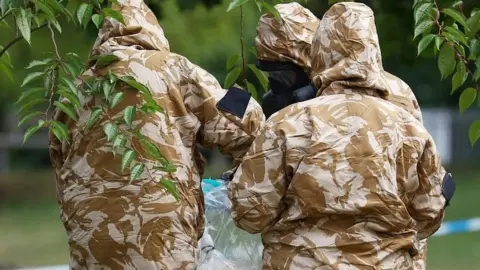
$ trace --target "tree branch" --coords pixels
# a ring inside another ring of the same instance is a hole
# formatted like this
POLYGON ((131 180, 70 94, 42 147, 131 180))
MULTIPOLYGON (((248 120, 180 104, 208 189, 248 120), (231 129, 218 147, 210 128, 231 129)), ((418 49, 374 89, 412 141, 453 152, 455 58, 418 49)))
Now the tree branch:
POLYGON ((51 38, 54 48, 54 50, 58 61, 59 60, 60 62, 61 58, 59 54, 58 47, 56 43, 54 30, 52 28, 50 24, 48 24, 48 27, 51 34, 51 38))
MULTIPOLYGON (((21 36, 17 36, 14 40, 10 41, 0 52, 0 57, 12 46, 19 41, 23 39, 23 37, 21 36)), ((41 29, 47 26, 47 23, 45 23, 37 27, 32 29, 31 31, 32 33, 41 29)))

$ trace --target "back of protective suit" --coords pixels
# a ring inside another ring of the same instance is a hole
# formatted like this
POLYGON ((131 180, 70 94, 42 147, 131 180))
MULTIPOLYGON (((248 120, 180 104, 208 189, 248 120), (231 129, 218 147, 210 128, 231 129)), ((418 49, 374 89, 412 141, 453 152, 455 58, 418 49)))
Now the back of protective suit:
POLYGON ((341 3, 333 6, 324 16, 313 40, 312 53, 312 79, 318 89, 317 98, 290 106, 273 115, 267 122, 264 132, 254 142, 229 187, 234 219, 239 227, 253 233, 261 232, 265 248, 263 259, 264 269, 307 269, 327 267, 335 269, 414 269, 413 257, 418 253, 418 243, 435 232, 441 224, 448 199, 442 193, 443 180, 448 178, 442 166, 433 140, 421 123, 408 111, 388 100, 392 92, 383 78, 380 50, 372 11, 365 5, 358 3, 341 3))
MULTIPOLYGON (((146 165, 147 169, 135 182, 129 183, 129 170, 121 171, 122 156, 112 154, 112 145, 107 142, 102 124, 113 119, 123 119, 123 110, 128 106, 141 106, 146 102, 137 90, 127 85, 117 85, 125 97, 123 101, 101 118, 98 123, 86 132, 83 128, 93 111, 101 105, 100 98, 82 99, 83 107, 77 124, 59 110, 54 117, 68 126, 70 131, 68 142, 62 144, 54 136, 50 135, 50 152, 57 179, 57 199, 61 207, 61 218, 69 236, 70 266, 74 269, 195 269, 198 261, 198 241, 203 234, 204 222, 203 215, 204 211, 200 172, 202 168, 197 162, 196 142, 208 147, 219 147, 222 152, 236 159, 242 158, 264 122, 264 115, 258 103, 253 100, 247 92, 238 89, 224 90, 211 74, 193 64, 183 57, 170 52, 168 43, 154 15, 141 0, 120 0, 114 8, 123 14, 124 25, 110 18, 106 19, 93 48, 92 56, 114 55, 120 59, 107 67, 99 67, 95 61, 90 62, 90 68, 82 77, 104 76, 111 72, 119 77, 130 76, 149 88, 155 101, 164 109, 165 113, 148 114, 139 109, 133 124, 141 135, 131 138, 132 144, 127 146, 137 150, 140 138, 156 146, 164 157, 175 165, 176 171, 171 173, 156 169, 155 160, 150 158, 143 150, 138 150, 140 160, 146 165), (176 184, 180 194, 180 201, 158 184, 164 178, 172 180, 176 184)), ((78 89, 85 90, 83 82, 79 81, 78 89)), ((119 130, 126 127, 119 123, 119 130)))

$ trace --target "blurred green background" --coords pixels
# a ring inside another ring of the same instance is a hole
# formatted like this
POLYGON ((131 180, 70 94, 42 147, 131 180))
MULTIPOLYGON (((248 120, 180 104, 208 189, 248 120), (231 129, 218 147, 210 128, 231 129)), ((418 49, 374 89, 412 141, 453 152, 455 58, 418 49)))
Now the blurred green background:
MULTIPOLYGON (((430 58, 434 50, 427 50, 420 57, 416 56, 416 41, 412 41, 413 35, 412 0, 398 0, 392 1, 373 0, 364 2, 374 9, 382 49, 384 65, 387 70, 403 79, 412 87, 426 115, 425 124, 434 127, 447 120, 449 124, 435 131, 434 137, 445 142, 445 154, 458 186, 457 193, 447 216, 448 221, 480 216, 479 198, 480 190, 478 159, 480 155, 480 147, 470 148, 468 141, 468 125, 474 119, 480 119, 480 114, 476 108, 461 116, 457 113, 458 94, 450 96, 450 79, 441 81, 436 62, 430 58), (448 117, 437 114, 438 110, 445 112, 448 117)), ((68 263, 66 235, 59 219, 59 213, 55 199, 55 186, 45 142, 45 149, 7 149, 8 170, 0 171, 0 265, 33 266, 51 265, 68 263)), ((172 51, 184 55, 197 64, 214 74, 222 84, 226 75, 226 62, 229 56, 240 51, 240 15, 238 9, 227 13, 228 0, 158 0, 146 1, 158 17, 168 39, 172 51)), ((10 82, 5 76, 0 76, 0 133, 13 132, 11 113, 16 109, 13 104, 21 92, 19 86, 26 73, 24 68, 31 60, 41 58, 53 49, 46 29, 33 33, 32 47, 22 41, 13 46, 10 51, 15 69, 15 83, 10 82)), ((429 241, 428 269, 480 269, 480 232, 432 237, 429 241)), ((86 31, 70 28, 65 23, 63 33, 57 40, 61 53, 73 51, 83 57, 87 56, 97 34, 94 24, 90 24, 86 31)), ((253 46, 256 25, 261 14, 251 2, 245 7, 244 35, 247 48, 253 46)), ((220 156, 218 152, 204 151, 210 163, 204 176, 217 177, 228 168, 228 161, 220 156)), ((305 5, 320 18, 327 8, 326 1, 309 1, 305 5)), ((14 34, 14 30, 0 27, 0 44, 6 44, 14 34)), ((464 1, 466 9, 471 8, 477 1, 464 1)), ((454 1, 438 1, 440 5, 446 5, 454 1)), ((253 55, 248 54, 250 64, 254 61, 253 55)))

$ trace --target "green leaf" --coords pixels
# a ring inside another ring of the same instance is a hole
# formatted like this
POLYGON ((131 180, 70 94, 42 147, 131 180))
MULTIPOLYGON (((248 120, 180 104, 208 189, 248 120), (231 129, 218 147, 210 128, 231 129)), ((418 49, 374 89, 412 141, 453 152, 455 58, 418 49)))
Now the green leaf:
POLYGON ((156 167, 154 168, 165 172, 172 173, 176 172, 177 169, 175 165, 171 163, 168 162, 166 165, 167 166, 162 166, 156 167))
POLYGON ((40 60, 35 60, 31 61, 27 67, 24 68, 26 69, 30 69, 34 67, 49 65, 48 64, 53 61, 52 60, 51 58, 46 58, 48 59, 40 60))
POLYGON ((473 147, 480 137, 480 120, 475 120, 471 125, 469 129, 469 140, 472 147, 473 147))
POLYGON ((134 106, 129 106, 125 108, 124 113, 124 118, 125 122, 128 126, 132 126, 133 121, 135 117, 136 111, 136 107, 134 106))
POLYGON ((455 54, 454 49, 450 44, 446 43, 441 47, 438 58, 438 67, 441 73, 442 79, 448 77, 455 69, 455 54))
POLYGON ((102 12, 105 18, 106 17, 110 17, 125 25, 125 22, 122 14, 119 12, 111 8, 104 8, 103 10, 102 8, 102 12))
POLYGON ((124 82, 130 86, 136 89, 145 94, 150 94, 150 90, 146 86, 141 83, 137 81, 131 76, 125 76, 119 79, 124 82))
POLYGON ((47 71, 47 73, 44 79, 44 88, 47 89, 52 90, 53 92, 52 85, 52 77, 57 73, 52 70, 49 71, 47 71))
POLYGON ((415 24, 419 22, 429 13, 433 6, 433 3, 422 3, 416 10, 414 16, 415 20, 415 24))
POLYGON ((96 61, 97 68, 101 68, 109 65, 119 60, 119 57, 118 57, 114 55, 104 55, 106 56, 102 56, 96 61))
POLYGON ((113 90, 114 86, 114 84, 111 84, 108 80, 104 80, 102 84, 102 87, 105 99, 108 100, 110 99, 110 95, 112 90, 113 90))
POLYGON ((239 67, 237 67, 233 69, 227 74, 224 85, 224 88, 228 89, 229 88, 234 84, 239 77, 242 72, 242 69, 239 67))
POLYGON ((129 149, 127 149, 124 153, 122 158, 121 167, 122 173, 125 169, 125 168, 129 167, 132 162, 132 161, 136 159, 136 154, 133 150, 129 149))
POLYGON ((449 36, 449 40, 454 41, 458 43, 462 43, 468 46, 468 43, 466 38, 463 33, 462 33, 458 30, 452 27, 448 26, 444 27, 445 33, 448 38, 449 36))
POLYGON ((460 96, 459 100, 459 104, 460 112, 463 113, 473 104, 476 98, 477 93, 476 89, 472 88, 468 88, 464 90, 460 96))
POLYGON ((14 81, 14 77, 12 68, 9 66, 0 61, 0 71, 2 71, 13 83, 14 81))
POLYGON ((122 92, 118 92, 114 94, 112 98, 110 108, 114 108, 116 106, 122 101, 124 97, 124 93, 122 92))
POLYGON ((142 174, 144 172, 145 166, 144 164, 138 163, 134 165, 131 171, 130 180, 130 184, 133 181, 137 180, 142 174))
POLYGON ((227 12, 231 11, 231 10, 240 6, 248 2, 250 0, 233 0, 230 4, 227 10, 227 12))
POLYGON ((26 123, 27 122, 31 120, 35 117, 41 115, 42 113, 38 111, 34 112, 31 112, 22 117, 17 126, 19 127, 26 123))
POLYGON ((82 108, 82 106, 79 98, 73 93, 68 90, 59 90, 58 93, 62 96, 68 99, 72 105, 73 104, 76 108, 82 108))
POLYGON ((22 93, 18 100, 17 100, 16 104, 19 104, 25 101, 29 101, 35 98, 38 99, 38 98, 42 98, 45 96, 46 92, 44 88, 33 88, 22 93))
POLYGON ((274 15, 275 19, 280 22, 282 21, 280 14, 277 9, 276 9, 271 5, 268 3, 264 1, 262 4, 262 5, 267 11, 273 15, 274 15))
POLYGON ((24 135, 24 140, 23 138, 22 146, 24 145, 26 141, 40 129, 43 127, 40 125, 36 125, 27 129, 27 130, 24 135))
POLYGON ((476 70, 473 76, 473 77, 475 81, 479 81, 480 79, 480 60, 477 60, 476 65, 476 70))
POLYGON ((172 181, 167 179, 161 179, 160 184, 163 187, 173 196, 174 196, 177 201, 179 200, 179 195, 176 184, 172 181))
POLYGON ((102 15, 98 14, 94 14, 92 17, 92 21, 95 25, 98 28, 96 29, 100 29, 103 23, 104 17, 102 15))
POLYGON ((442 10, 443 13, 449 16, 459 23, 467 29, 469 29, 465 18, 464 15, 455 10, 450 8, 447 8, 442 10))
POLYGON ((26 41, 31 45, 31 25, 30 20, 27 16, 26 11, 22 8, 19 13, 15 17, 15 21, 18 29, 26 41))
POLYGON ((43 0, 32 0, 38 9, 45 13, 49 18, 54 18, 55 16, 55 14, 52 8, 43 0))
POLYGON ((255 0, 255 3, 260 13, 261 11, 262 13, 262 4, 264 0, 255 0))
POLYGON ((119 147, 124 147, 126 144, 126 139, 124 135, 118 134, 120 135, 117 135, 113 143, 113 146, 114 148, 119 147))
POLYGON ((471 16, 467 21, 467 26, 468 24, 469 31, 467 31, 467 35, 469 38, 473 38, 477 33, 479 30, 480 32, 480 12, 477 12, 471 16))
POLYGON ((68 128, 65 124, 57 121, 52 121, 51 124, 51 129, 56 137, 62 142, 64 142, 68 140, 68 132, 69 134, 68 128))
POLYGON ((461 86, 464 84, 468 76, 465 65, 460 61, 457 64, 457 70, 453 77, 452 78, 452 89, 451 94, 461 86))
POLYGON ((68 71, 73 77, 77 77, 80 73, 80 68, 75 65, 72 63, 67 62, 66 61, 65 66, 68 70, 68 71))
POLYGON ((42 72, 35 72, 28 74, 24 79, 22 84, 21 87, 23 87, 29 83, 42 77, 45 74, 42 72))
POLYGON ((150 157, 155 159, 157 160, 163 157, 163 156, 157 146, 150 142, 149 140, 145 139, 140 139, 139 141, 142 146, 142 147, 150 157))
POLYGON ((268 79, 266 75, 253 64, 249 64, 248 66, 252 71, 255 75, 262 86, 264 91, 266 91, 268 86, 268 79))
POLYGON ((432 34, 430 34, 425 36, 420 40, 420 41, 418 45, 418 54, 417 56, 421 54, 430 44, 435 39, 436 35, 432 34))
POLYGON ((60 24, 56 19, 53 19, 49 20, 50 25, 52 25, 56 28, 59 33, 62 33, 62 29, 60 24))
MULTIPOLYGON (((57 11, 62 12, 64 11, 64 7, 58 2, 55 0, 43 0, 45 4, 52 8, 52 9, 57 11)), ((61 1, 63 0, 59 0, 61 1)))
POLYGON ((433 26, 434 22, 435 21, 430 20, 427 20, 423 21, 416 26, 414 33, 414 39, 428 30, 433 26))
POLYGON ((258 100, 258 95, 256 87, 251 83, 249 82, 247 82, 247 88, 248 90, 252 95, 254 99, 258 100))
POLYGON ((444 41, 444 38, 440 36, 436 36, 435 39, 435 46, 438 51, 439 51, 444 41))
POLYGON ((457 7, 463 5, 463 1, 457 1, 451 6, 453 7, 457 7))
POLYGON ((67 86, 70 91, 76 95, 78 95, 78 90, 74 83, 69 79, 65 77, 61 77, 62 82, 67 86))
POLYGON ((80 4, 77 10, 77 18, 79 23, 85 27, 87 27, 86 26, 90 20, 93 12, 93 5, 84 3, 80 4))
POLYGON ((240 55, 238 54, 233 54, 235 55, 230 56, 227 62, 227 71, 231 70, 236 64, 240 58, 240 55))
POLYGON ((54 105, 57 107, 70 117, 72 120, 77 121, 78 121, 78 117, 74 107, 70 104, 65 104, 61 102, 55 100, 54 105))
POLYGON ((113 140, 114 139, 118 132, 118 126, 110 122, 108 122, 102 127, 104 128, 104 132, 106 135, 109 142, 113 140))
POLYGON ((85 130, 87 130, 91 128, 100 118, 103 112, 101 108, 94 108, 91 113, 90 116, 85 125, 85 130))
POLYGON ((466 57, 466 55, 464 47, 461 45, 459 45, 455 44, 455 48, 457 51, 458 52, 464 57, 466 57))
POLYGON ((473 39, 470 44, 470 55, 468 59, 471 60, 473 60, 480 59, 480 40, 478 39, 473 39))
POLYGON ((117 82, 117 78, 116 75, 111 72, 111 70, 109 70, 108 75, 109 82, 112 84, 117 82))
POLYGON ((253 46, 248 49, 250 53, 252 53, 256 58, 257 54, 255 46, 253 46))
POLYGON ((5 15, 6 12, 9 8, 11 1, 12 0, 0 0, 0 6, 1 14, 5 15))
POLYGON ((42 98, 38 98, 40 99, 35 99, 30 101, 21 107, 19 111, 18 110, 18 115, 22 116, 23 115, 31 108, 36 106, 40 104, 45 102, 46 100, 42 98))

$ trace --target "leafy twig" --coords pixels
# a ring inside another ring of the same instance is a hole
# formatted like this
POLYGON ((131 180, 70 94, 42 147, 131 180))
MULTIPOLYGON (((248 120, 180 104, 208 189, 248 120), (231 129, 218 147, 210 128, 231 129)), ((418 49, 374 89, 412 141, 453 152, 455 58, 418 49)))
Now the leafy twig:
MULTIPOLYGON (((14 40, 13 40, 8 43, 0 52, 0 57, 12 46, 17 42, 23 39, 23 37, 18 35, 17 36, 14 40)), ((32 29, 31 31, 32 33, 41 29, 47 26, 49 24, 45 23, 37 27, 32 29)))
POLYGON ((1 18, 0 16, 0 21, 4 20, 5 19, 11 14, 11 10, 8 10, 1 18))
POLYGON ((45 121, 48 121, 48 112, 49 112, 52 105, 54 103, 53 100, 55 84, 56 76, 55 76, 57 68, 56 66, 52 71, 50 76, 51 85, 50 89, 49 104, 45 113, 45 121))
MULTIPOLYGON (((441 25, 439 20, 439 16, 438 15, 435 19, 434 17, 435 23, 439 29, 438 30, 438 35, 443 37, 446 41, 446 42, 450 44, 454 50, 456 58, 464 63, 467 73, 471 75, 472 77, 474 76, 474 72, 470 69, 468 65, 469 61, 464 57, 456 47, 454 43, 454 42, 448 40, 444 34, 444 31, 442 25, 441 25)), ((434 5, 438 12, 440 10, 436 0, 433 0, 434 5)), ((463 15, 463 9, 460 5, 459 10, 463 15)), ((478 83, 477 82, 476 85, 478 89, 479 87, 478 83)), ((462 46, 461 44, 458 46, 462 46)))
POLYGON ((58 50, 58 47, 56 43, 54 30, 52 29, 51 24, 48 24, 48 27, 51 34, 51 38, 54 48, 54 50, 58 61, 59 60, 60 62, 61 58, 58 50))
POLYGON ((245 66, 246 66, 245 61, 246 63, 244 52, 244 44, 243 25, 243 20, 244 16, 243 11, 243 6, 240 6, 240 37, 241 49, 242 67, 243 79, 245 86, 247 81, 246 75, 246 71, 245 66))

